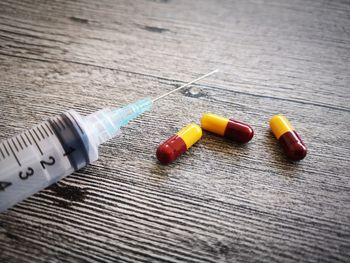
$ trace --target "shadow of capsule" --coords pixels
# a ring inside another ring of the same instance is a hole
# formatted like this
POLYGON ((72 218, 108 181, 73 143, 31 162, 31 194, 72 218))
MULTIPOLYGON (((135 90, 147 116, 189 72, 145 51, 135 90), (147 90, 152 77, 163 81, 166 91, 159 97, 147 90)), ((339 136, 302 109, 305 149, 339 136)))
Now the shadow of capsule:
POLYGON ((232 160, 238 161, 241 157, 249 154, 251 141, 247 143, 239 143, 223 137, 214 134, 206 131, 203 131, 203 136, 201 142, 205 149, 210 151, 212 153, 217 153, 221 155, 227 155, 228 158, 232 158, 232 160))
POLYGON ((168 174, 166 166, 161 164, 157 161, 157 163, 156 163, 151 167, 150 171, 152 175, 156 175, 157 177, 162 178, 163 176, 163 178, 168 176, 168 174))
MULTIPOLYGON (((178 157, 177 159, 172 162, 167 164, 163 164, 158 160, 156 156, 156 152, 152 153, 154 154, 152 158, 154 160, 154 164, 150 170, 151 174, 160 177, 164 178, 168 178, 170 172, 175 168, 185 164, 186 162, 186 165, 191 165, 191 162, 195 157, 190 153, 196 150, 195 148, 196 148, 200 145, 200 141, 199 141, 189 149, 178 157)), ((197 151, 199 150, 198 148, 197 151)))

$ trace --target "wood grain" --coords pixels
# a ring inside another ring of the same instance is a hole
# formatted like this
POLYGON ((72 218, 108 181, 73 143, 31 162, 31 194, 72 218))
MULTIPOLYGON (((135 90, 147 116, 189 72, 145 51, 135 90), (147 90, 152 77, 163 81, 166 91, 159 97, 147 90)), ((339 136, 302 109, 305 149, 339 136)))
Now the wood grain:
POLYGON ((42 191, 0 215, 0 262, 302 262, 348 262, 350 257, 350 124, 350 74, 350 1, 273 1, 261 0, 215 1, 145 0, 129 1, 93 0, 59 1, 30 0, 18 1, 2 0, 0 4, 0 139, 5 139, 45 119, 70 109, 87 114, 106 106, 119 106, 145 96, 155 97, 216 68, 220 68, 220 73, 160 101, 153 110, 130 124, 119 137, 100 147, 100 160, 62 180, 59 184, 42 191), (212 112, 246 122, 253 126, 256 135, 247 146, 237 145, 206 133, 201 141, 174 163, 168 166, 160 166, 155 157, 155 148, 164 140, 189 122, 198 122, 204 112, 212 112), (309 147, 309 156, 298 164, 288 162, 268 128, 268 118, 277 113, 286 114, 309 147))

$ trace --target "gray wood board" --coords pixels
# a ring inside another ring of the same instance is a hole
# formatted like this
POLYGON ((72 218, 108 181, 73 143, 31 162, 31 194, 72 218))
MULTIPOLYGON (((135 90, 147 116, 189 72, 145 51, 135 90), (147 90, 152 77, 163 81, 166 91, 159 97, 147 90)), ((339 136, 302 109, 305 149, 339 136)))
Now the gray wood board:
POLYGON ((5 139, 51 116, 73 109, 85 115, 107 106, 119 106, 146 96, 155 97, 216 68, 221 69, 220 73, 159 101, 152 110, 126 127, 121 135, 100 147, 100 157, 98 161, 64 179, 57 185, 44 190, 0 215, 0 262, 235 262, 239 261, 290 262, 348 262, 350 257, 350 197, 349 193, 350 117, 349 65, 350 59, 350 1, 267 1, 263 0, 237 1, 180 1, 176 0, 142 1, 81 0, 75 1, 17 1, 1 0, 0 7, 0 139, 5 139), (205 133, 202 140, 170 166, 161 166, 154 156, 158 145, 189 122, 199 122, 202 113, 212 112, 249 123, 255 128, 255 138, 245 146, 231 143, 219 137, 205 133), (298 164, 288 162, 268 127, 269 117, 281 112, 288 117, 308 146, 309 155, 298 164))

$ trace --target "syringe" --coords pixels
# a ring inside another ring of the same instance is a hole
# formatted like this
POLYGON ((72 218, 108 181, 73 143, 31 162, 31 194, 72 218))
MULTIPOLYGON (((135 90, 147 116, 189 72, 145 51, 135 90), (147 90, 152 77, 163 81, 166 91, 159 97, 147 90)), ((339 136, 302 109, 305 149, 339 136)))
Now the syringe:
POLYGON ((4 211, 26 198, 56 182, 77 170, 97 160, 98 158, 98 146, 117 135, 121 127, 125 126, 133 119, 152 108, 154 102, 176 91, 188 86, 193 83, 209 76, 219 70, 215 70, 202 76, 152 100, 151 98, 145 98, 120 108, 106 108, 86 116, 82 116, 73 110, 67 112, 54 117, 37 125, 33 128, 0 143, 0 212, 4 211))

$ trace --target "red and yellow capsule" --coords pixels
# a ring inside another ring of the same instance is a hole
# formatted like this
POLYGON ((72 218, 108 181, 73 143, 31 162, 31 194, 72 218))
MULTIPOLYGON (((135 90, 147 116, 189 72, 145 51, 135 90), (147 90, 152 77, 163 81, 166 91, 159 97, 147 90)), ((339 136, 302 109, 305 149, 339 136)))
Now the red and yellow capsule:
POLYGON ((168 164, 176 160, 179 156, 185 152, 195 143, 202 137, 202 131, 201 127, 196 124, 191 123, 172 136, 167 140, 159 146, 156 152, 156 155, 160 163, 164 164, 168 164))
POLYGON ((253 129, 248 125, 241 122, 226 118, 215 114, 207 113, 202 116, 201 121, 201 126, 203 129, 216 134, 232 140, 241 143, 246 143, 252 139, 254 135, 253 129))
POLYGON ((273 116, 270 120, 270 127, 273 133, 277 139, 280 143, 288 158, 294 161, 298 161, 303 159, 307 155, 307 150, 305 145, 290 123, 289 123, 288 119, 281 114, 273 116))

